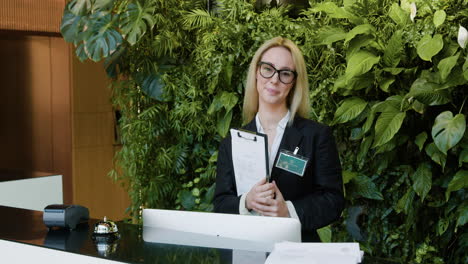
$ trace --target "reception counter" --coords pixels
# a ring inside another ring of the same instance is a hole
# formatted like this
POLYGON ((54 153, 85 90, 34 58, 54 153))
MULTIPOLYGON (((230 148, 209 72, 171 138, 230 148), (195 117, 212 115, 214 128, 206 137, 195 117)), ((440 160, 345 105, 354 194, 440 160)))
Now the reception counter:
POLYGON ((91 219, 87 225, 82 225, 75 230, 48 230, 43 223, 41 211, 36 211, 0 206, 0 257, 2 263, 27 263, 27 261, 38 263, 75 263, 110 263, 114 262, 133 263, 246 263, 241 260, 246 257, 251 259, 253 263, 264 263, 266 252, 260 253, 255 251, 251 256, 245 254, 237 258, 231 249, 223 249, 155 243, 143 242, 142 226, 119 222, 117 223, 121 237, 113 243, 97 243, 92 240, 93 226, 99 220, 91 219), (10 257, 17 257, 13 260, 5 260, 5 256, 10 257), (17 253, 11 253, 16 249, 17 253))
MULTIPOLYGON (((88 224, 82 224, 75 230, 48 230, 42 221, 43 212, 39 211, 0 206, 0 263, 30 263, 41 264, 66 263, 70 264, 77 263, 204 263, 264 263, 269 253, 265 252, 227 249, 219 248, 179 245, 172 243, 164 243, 144 242, 143 237, 143 226, 117 222, 121 238, 115 241, 96 242, 92 239, 93 227, 98 220, 94 219, 89 220, 88 224)), ((365 257, 363 263, 389 263, 384 261, 374 259, 370 257, 365 257)))

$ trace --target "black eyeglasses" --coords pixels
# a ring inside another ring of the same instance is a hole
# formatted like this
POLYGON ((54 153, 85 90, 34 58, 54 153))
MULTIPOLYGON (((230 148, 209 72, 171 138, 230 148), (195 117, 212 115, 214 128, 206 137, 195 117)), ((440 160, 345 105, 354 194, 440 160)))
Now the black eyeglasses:
POLYGON ((282 83, 287 84, 289 84, 293 82, 297 76, 297 74, 295 71, 287 70, 277 70, 271 63, 265 62, 259 62, 258 64, 260 68, 260 75, 263 77, 268 79, 274 76, 275 73, 278 73, 279 79, 282 83))

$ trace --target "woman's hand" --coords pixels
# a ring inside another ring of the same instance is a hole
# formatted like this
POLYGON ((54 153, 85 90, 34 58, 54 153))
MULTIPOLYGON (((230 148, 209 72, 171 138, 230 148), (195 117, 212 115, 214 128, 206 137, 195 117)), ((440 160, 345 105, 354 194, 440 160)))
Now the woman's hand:
POLYGON ((245 203, 247 209, 249 210, 253 210, 258 211, 257 209, 258 205, 263 203, 264 199, 269 198, 273 198, 274 192, 274 186, 272 183, 268 183, 266 182, 266 178, 263 178, 263 179, 256 183, 247 194, 246 197, 245 203))
POLYGON ((246 197, 246 205, 247 209, 256 211, 263 215, 268 216, 285 217, 289 217, 289 212, 285 201, 280 191, 275 182, 271 183, 266 183, 265 178, 252 187, 246 197))

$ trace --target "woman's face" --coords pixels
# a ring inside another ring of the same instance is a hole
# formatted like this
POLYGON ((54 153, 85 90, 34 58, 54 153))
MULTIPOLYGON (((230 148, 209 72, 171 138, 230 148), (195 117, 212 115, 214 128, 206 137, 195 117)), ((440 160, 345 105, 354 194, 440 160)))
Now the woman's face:
POLYGON ((282 106, 286 106, 288 94, 294 85, 295 80, 288 84, 284 84, 290 81, 288 75, 293 73, 291 71, 295 71, 295 66, 293 62, 292 56, 290 51, 284 47, 272 47, 265 52, 261 58, 260 63, 264 65, 263 74, 260 72, 262 67, 258 65, 256 74, 257 82, 257 89, 259 96, 259 105, 282 106), (269 78, 263 77, 269 73, 274 75, 269 78), (280 73, 274 70, 288 70, 281 72, 281 81, 280 78, 280 73))

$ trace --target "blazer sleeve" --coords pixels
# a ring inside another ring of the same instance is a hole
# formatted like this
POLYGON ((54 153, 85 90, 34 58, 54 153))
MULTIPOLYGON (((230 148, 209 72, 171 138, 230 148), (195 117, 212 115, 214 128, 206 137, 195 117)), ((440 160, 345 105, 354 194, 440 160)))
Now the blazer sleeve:
POLYGON ((237 195, 237 191, 236 186, 233 166, 232 161, 232 154, 231 141, 228 135, 221 143, 218 153, 216 184, 214 199, 213 203, 214 205, 214 212, 221 213, 239 214, 239 203, 241 197, 237 195))
POLYGON ((338 152, 334 138, 329 127, 323 126, 317 136, 317 143, 312 151, 314 152, 311 167, 307 173, 312 174, 307 176, 312 177, 312 184, 310 192, 306 195, 292 202, 302 225, 302 229, 309 231, 313 231, 330 224, 339 218, 344 208, 345 201, 342 188, 342 182, 341 167, 338 152))

